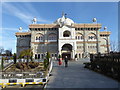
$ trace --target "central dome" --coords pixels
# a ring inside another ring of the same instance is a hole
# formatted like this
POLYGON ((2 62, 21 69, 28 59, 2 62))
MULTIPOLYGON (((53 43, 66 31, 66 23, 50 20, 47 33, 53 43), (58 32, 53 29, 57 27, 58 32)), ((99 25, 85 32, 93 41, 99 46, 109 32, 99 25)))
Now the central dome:
POLYGON ((67 19, 63 13, 63 16, 62 17, 57 19, 54 23, 60 25, 60 26, 67 25, 71 26, 75 23, 74 22, 72 19, 68 18, 67 19))

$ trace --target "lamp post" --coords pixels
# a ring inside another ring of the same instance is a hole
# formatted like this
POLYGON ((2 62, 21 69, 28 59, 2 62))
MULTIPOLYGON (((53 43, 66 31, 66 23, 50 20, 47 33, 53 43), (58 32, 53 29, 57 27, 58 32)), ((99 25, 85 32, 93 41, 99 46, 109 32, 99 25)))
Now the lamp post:
POLYGON ((108 35, 107 27, 105 25, 104 30, 106 30, 107 36, 106 34, 107 38, 107 51, 109 54, 109 46, 108 35))

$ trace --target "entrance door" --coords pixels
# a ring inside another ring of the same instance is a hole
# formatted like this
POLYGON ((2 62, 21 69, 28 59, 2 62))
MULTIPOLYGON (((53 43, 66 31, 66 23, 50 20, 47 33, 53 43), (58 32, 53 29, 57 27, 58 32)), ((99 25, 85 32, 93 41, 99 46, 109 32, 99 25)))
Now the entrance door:
POLYGON ((62 51, 61 49, 62 53, 62 59, 66 58, 64 57, 67 56, 69 61, 70 60, 71 60, 72 45, 70 44, 64 44, 62 47, 62 51))
POLYGON ((62 56, 63 61, 65 58, 65 56, 67 56, 69 61, 70 59, 71 61, 71 54, 69 53, 63 53, 62 56))

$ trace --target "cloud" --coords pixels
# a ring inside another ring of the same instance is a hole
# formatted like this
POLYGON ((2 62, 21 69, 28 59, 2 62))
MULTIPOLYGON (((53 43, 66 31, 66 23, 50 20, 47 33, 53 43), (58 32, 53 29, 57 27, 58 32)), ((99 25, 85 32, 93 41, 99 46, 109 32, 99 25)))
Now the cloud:
POLYGON ((21 20, 26 24, 31 24, 32 23, 32 19, 36 16, 33 16, 33 14, 37 16, 38 22, 43 23, 50 23, 51 21, 45 19, 40 16, 38 16, 38 14, 36 10, 34 9, 32 5, 28 3, 29 4, 24 4, 22 8, 20 5, 21 4, 16 4, 16 6, 9 3, 2 3, 3 9, 6 9, 2 11, 4 12, 2 13, 4 13, 8 14, 13 15, 21 20))
MULTIPOLYGON (((14 32, 18 32, 19 31, 19 27, 17 28, 0 28, 0 34, 4 34, 2 33, 12 31, 12 34, 14 32)), ((28 29, 24 29, 23 27, 23 32, 26 31, 28 31, 28 29)))
MULTIPOLYGON (((16 41, 15 32, 19 31, 18 30, 18 28, 7 28, 3 27, 5 28, 0 28, 0 46, 5 47, 3 48, 7 49, 11 48, 13 51, 14 53, 15 51, 16 45, 16 41)), ((28 29, 23 29, 24 32, 28 31, 28 29)))

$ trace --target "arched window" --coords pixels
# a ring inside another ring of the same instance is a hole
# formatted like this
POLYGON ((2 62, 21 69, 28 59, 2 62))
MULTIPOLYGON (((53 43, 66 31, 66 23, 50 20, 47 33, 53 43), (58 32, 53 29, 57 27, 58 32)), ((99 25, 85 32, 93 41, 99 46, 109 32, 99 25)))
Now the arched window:
POLYGON ((48 35, 48 40, 51 41, 56 41, 57 39, 57 35, 54 33, 52 33, 48 35))
POLYGON ((43 34, 38 33, 37 35, 36 33, 35 40, 36 42, 40 42, 43 41, 43 34))
POLYGON ((76 39, 79 40, 83 40, 83 35, 81 33, 77 33, 76 35, 76 39))
POLYGON ((107 45, 107 40, 104 38, 102 38, 102 45, 107 45))
POLYGON ((64 31, 63 33, 63 37, 70 37, 71 33, 70 31, 64 31))
POLYGON ((91 33, 89 34, 88 35, 88 41, 96 41, 97 38, 95 34, 91 33))

